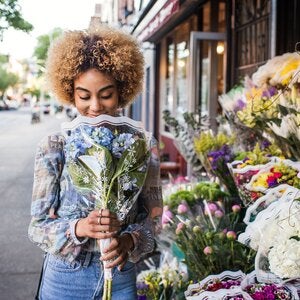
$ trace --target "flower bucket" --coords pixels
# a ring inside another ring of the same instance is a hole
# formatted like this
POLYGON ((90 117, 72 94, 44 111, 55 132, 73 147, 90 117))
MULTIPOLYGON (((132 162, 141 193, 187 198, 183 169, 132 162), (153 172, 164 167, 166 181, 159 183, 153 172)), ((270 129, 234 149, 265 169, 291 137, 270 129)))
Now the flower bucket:
POLYGON ((242 161, 233 161, 232 163, 228 163, 228 167, 231 173, 237 188, 240 197, 243 202, 244 205, 247 206, 254 202, 260 197, 262 196, 262 193, 257 191, 251 191, 245 187, 248 185, 252 178, 252 177, 258 173, 263 169, 268 167, 268 166, 272 164, 272 162, 270 162, 264 165, 249 165, 242 168, 237 167, 244 162, 242 161))
POLYGON ((280 162, 272 163, 265 167, 261 169, 258 173, 253 176, 248 184, 244 187, 250 191, 256 192, 260 192, 266 194, 269 189, 277 186, 280 184, 287 183, 292 186, 294 185, 288 181, 292 181, 298 184, 300 181, 297 175, 300 171, 300 162, 295 162, 287 159, 280 162), (282 172, 278 172, 277 169, 283 170, 282 172), (289 179, 284 179, 285 176, 289 179), (293 175, 291 177, 292 171, 293 175))
POLYGON ((246 275, 241 271, 225 271, 221 273, 216 275, 210 275, 198 283, 189 285, 187 291, 185 292, 185 296, 187 300, 215 300, 228 299, 228 297, 233 297, 239 295, 243 295, 244 299, 252 299, 247 293, 243 292, 240 287, 240 283, 246 275), (223 287, 227 285, 227 289, 223 287), (206 290, 208 289, 214 289, 212 290, 206 290))

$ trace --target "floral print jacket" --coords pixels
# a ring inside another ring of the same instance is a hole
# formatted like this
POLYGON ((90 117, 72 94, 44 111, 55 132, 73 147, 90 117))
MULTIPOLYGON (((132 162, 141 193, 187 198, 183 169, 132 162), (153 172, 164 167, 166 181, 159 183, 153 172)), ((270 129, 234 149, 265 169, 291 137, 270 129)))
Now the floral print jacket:
MULTIPOLYGON (((61 258, 70 262, 74 261, 81 251, 99 252, 95 239, 87 238, 83 240, 78 240, 75 234, 75 225, 78 220, 87 216, 94 208, 94 203, 79 194, 73 186, 65 164, 64 155, 64 137, 60 134, 53 134, 42 139, 38 146, 35 161, 34 180, 31 211, 31 220, 28 231, 29 238, 44 251, 61 256, 61 258)), ((149 164, 146 180, 143 188, 135 204, 130 211, 127 217, 121 233, 130 233, 133 238, 135 246, 129 257, 129 261, 136 262, 142 257, 153 250, 155 233, 159 228, 159 220, 162 210, 162 200, 159 171, 159 161, 157 153, 157 148, 154 137, 152 141, 151 158, 149 164)))

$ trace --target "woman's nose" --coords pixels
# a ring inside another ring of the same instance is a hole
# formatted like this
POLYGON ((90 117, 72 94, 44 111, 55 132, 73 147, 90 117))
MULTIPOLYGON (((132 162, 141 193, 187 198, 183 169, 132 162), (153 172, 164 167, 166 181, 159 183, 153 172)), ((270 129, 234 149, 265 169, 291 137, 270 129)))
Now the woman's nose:
POLYGON ((102 105, 100 100, 96 97, 93 97, 91 100, 90 109, 96 112, 101 111, 103 109, 103 105, 102 105))

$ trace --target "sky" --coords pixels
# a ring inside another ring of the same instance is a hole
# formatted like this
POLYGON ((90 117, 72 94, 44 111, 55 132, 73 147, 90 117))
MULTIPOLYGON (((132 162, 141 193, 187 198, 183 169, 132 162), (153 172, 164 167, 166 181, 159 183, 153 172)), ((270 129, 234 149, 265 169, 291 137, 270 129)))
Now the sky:
POLYGON ((95 8, 95 4, 101 2, 96 0, 19 0, 18 2, 21 7, 21 13, 25 20, 29 22, 34 26, 34 30, 30 33, 26 33, 12 29, 10 29, 4 32, 3 39, 0 43, 0 54, 8 54, 17 59, 29 58, 32 56, 36 42, 36 38, 41 35, 47 34, 52 31, 55 27, 59 27, 63 29, 84 29, 88 27, 91 18, 94 14, 95 8))

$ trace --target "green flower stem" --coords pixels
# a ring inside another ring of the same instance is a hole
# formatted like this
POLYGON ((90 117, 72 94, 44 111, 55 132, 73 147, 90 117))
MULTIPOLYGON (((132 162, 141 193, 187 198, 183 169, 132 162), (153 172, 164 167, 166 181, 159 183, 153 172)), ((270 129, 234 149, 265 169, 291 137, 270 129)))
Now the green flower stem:
POLYGON ((107 300, 108 298, 108 281, 106 278, 104 282, 103 295, 102 300, 107 300))
POLYGON ((231 254, 232 264, 233 266, 235 261, 234 256, 234 242, 232 241, 230 241, 230 248, 231 254))

